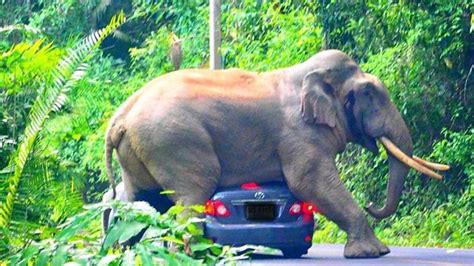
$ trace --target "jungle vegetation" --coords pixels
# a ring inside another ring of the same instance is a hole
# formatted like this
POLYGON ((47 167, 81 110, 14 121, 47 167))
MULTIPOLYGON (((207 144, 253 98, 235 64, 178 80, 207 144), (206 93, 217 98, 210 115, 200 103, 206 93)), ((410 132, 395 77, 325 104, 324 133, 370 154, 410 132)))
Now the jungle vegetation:
MULTIPOLYGON (((152 265, 160 260, 172 265, 183 263, 213 264, 225 260, 239 259, 235 249, 214 244, 203 238, 195 219, 177 221, 176 216, 184 207, 177 206, 164 215, 139 204, 113 203, 122 218, 106 235, 104 242, 101 236, 100 212, 109 205, 97 204, 108 185, 104 167, 103 146, 108 119, 126 98, 152 78, 175 69, 169 55, 173 40, 179 37, 182 51, 181 68, 207 68, 209 59, 208 28, 208 1, 154 0, 68 0, 4 0, 0 10, 0 262, 20 265, 76 262, 80 264, 135 264, 152 265), (148 239, 124 251, 113 244, 117 241, 122 242, 149 225, 148 239), (175 243, 173 250, 158 244, 164 240, 175 243)), ((472 0, 363 0, 359 1, 303 0, 222 0, 222 60, 225 68, 235 67, 258 71, 269 70, 302 62, 319 50, 331 48, 341 49, 355 59, 365 71, 378 76, 384 81, 410 129, 417 154, 452 166, 442 181, 429 180, 413 171, 409 174, 397 214, 385 220, 370 220, 380 238, 389 245, 401 245, 474 248, 474 21, 472 0)), ((355 145, 349 145, 345 153, 337 158, 342 178, 362 207, 369 198, 381 203, 385 197, 386 167, 384 161, 355 145)), ((319 226, 314 235, 314 242, 343 242, 346 235, 324 217, 316 216, 319 226)))

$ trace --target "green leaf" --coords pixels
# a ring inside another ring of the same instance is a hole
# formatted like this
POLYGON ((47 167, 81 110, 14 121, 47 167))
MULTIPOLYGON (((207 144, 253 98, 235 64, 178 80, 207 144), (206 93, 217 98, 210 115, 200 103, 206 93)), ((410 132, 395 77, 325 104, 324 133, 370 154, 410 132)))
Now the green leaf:
POLYGON ((45 250, 43 250, 39 255, 37 260, 36 262, 36 266, 43 266, 47 265, 48 260, 50 256, 49 252, 45 250))
POLYGON ((40 251, 38 247, 34 245, 29 245, 22 253, 22 258, 26 263, 30 258, 35 257, 36 257, 39 252, 40 251))
POLYGON ((182 245, 184 245, 184 242, 181 240, 173 236, 163 236, 165 237, 161 237, 161 240, 170 242, 182 245))
POLYGON ((107 249, 117 242, 122 243, 134 236, 138 234, 141 230, 148 226, 147 224, 135 221, 119 221, 117 224, 113 225, 109 233, 107 234, 102 247, 102 251, 107 249))
POLYGON ((223 251, 222 247, 216 246, 218 245, 212 245, 214 246, 210 247, 210 251, 213 252, 211 253, 217 256, 220 256, 223 252, 223 251))
POLYGON ((175 190, 164 190, 159 193, 163 195, 175 194, 175 190))
POLYGON ((139 243, 136 247, 137 253, 140 257, 141 261, 141 264, 144 266, 152 266, 156 265, 153 263, 153 258, 150 252, 144 248, 144 246, 140 244, 139 243))
POLYGON ((193 205, 188 207, 190 208, 190 209, 196 212, 200 213, 204 213, 205 209, 205 206, 201 205, 193 205))
POLYGON ((201 235, 203 234, 203 230, 200 227, 193 223, 191 223, 187 226, 187 230, 193 235, 201 235))
POLYGON ((186 208, 184 206, 180 205, 175 205, 173 206, 167 211, 168 215, 174 216, 183 212, 186 208))
POLYGON ((168 266, 177 266, 177 263, 174 257, 172 256, 167 252, 163 249, 158 249, 160 250, 156 250, 156 251, 161 259, 162 257, 166 262, 168 266))
POLYGON ((56 251, 54 256, 51 261, 52 265, 64 265, 68 256, 68 252, 69 246, 65 246, 67 245, 63 246, 60 246, 56 251))
POLYGON ((111 229, 106 236, 104 242, 102 246, 102 251, 106 250, 119 240, 122 234, 122 231, 128 226, 129 222, 120 221, 116 224, 112 225, 111 229))
POLYGON ((192 244, 190 247, 192 252, 196 252, 203 251, 209 249, 213 246, 213 244, 203 243, 195 243, 197 244, 192 244))
MULTIPOLYGON (((176 258, 179 259, 179 264, 182 265, 195 265, 202 264, 202 260, 196 260, 184 253, 176 253, 176 258)), ((174 265, 178 265, 178 263, 174 263, 174 265)))
POLYGON ((152 226, 150 226, 146 231, 143 236, 142 240, 155 238, 160 237, 169 232, 170 231, 169 229, 165 229, 152 226))
POLYGON ((122 243, 134 236, 138 234, 142 230, 147 227, 147 224, 135 221, 133 221, 127 226, 126 226, 119 238, 119 243, 122 243))
POLYGON ((55 237, 58 241, 63 242, 67 241, 68 240, 73 236, 83 229, 92 222, 94 218, 101 214, 101 209, 94 209, 94 210, 83 213, 70 218, 69 222, 61 226, 61 228, 63 228, 55 237))

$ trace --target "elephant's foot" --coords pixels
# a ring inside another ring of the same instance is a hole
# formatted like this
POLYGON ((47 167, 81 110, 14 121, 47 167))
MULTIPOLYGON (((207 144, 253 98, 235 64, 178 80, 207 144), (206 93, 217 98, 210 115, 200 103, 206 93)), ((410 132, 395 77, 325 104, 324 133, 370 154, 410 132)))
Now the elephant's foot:
POLYGON ((344 252, 344 257, 349 258, 376 258, 390 253, 390 249, 374 237, 373 239, 361 240, 352 239, 347 241, 344 252))
POLYGON ((375 239, 375 243, 374 243, 377 248, 378 248, 380 255, 381 256, 383 256, 389 253, 390 253, 390 249, 379 240, 376 237, 375 239))

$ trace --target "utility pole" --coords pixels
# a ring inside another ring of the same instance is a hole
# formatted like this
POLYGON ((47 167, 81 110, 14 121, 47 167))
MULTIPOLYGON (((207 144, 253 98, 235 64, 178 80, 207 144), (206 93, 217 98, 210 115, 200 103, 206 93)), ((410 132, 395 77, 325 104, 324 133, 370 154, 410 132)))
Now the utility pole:
POLYGON ((220 27, 221 15, 221 0, 210 0, 210 69, 222 69, 220 50, 221 42, 221 31, 220 27))

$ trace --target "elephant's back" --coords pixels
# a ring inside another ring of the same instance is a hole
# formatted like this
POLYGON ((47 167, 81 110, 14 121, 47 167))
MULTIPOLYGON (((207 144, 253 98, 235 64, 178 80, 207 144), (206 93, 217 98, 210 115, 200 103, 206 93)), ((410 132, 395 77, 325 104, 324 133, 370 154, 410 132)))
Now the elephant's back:
POLYGON ((171 120, 175 121, 192 118, 202 123, 216 125, 220 128, 227 128, 240 127, 242 123, 247 125, 251 121, 259 121, 259 123, 277 121, 280 111, 279 99, 276 94, 273 84, 257 73, 237 69, 217 70, 188 69, 172 72, 154 79, 143 87, 137 95, 138 99, 134 101, 133 107, 128 110, 127 118, 128 123, 141 124, 145 121, 152 121, 171 120))
POLYGON ((151 97, 159 97, 161 101, 180 99, 185 100, 206 99, 210 99, 236 101, 256 101, 274 96, 275 92, 273 86, 264 79, 258 73, 246 71, 238 69, 216 70, 192 69, 187 69, 169 73, 153 80, 144 86, 145 94, 151 97))
MULTIPOLYGON (((217 70, 189 69, 173 72, 163 75, 149 82, 131 98, 136 98, 127 110, 127 123, 141 124, 145 121, 157 121, 165 119, 180 120, 192 115, 195 119, 205 123, 210 120, 219 121, 228 121, 232 117, 237 121, 252 119, 263 120, 276 120, 280 111, 279 99, 273 82, 264 75, 239 69, 217 70)), ((232 123, 226 123, 230 128, 232 123)))

